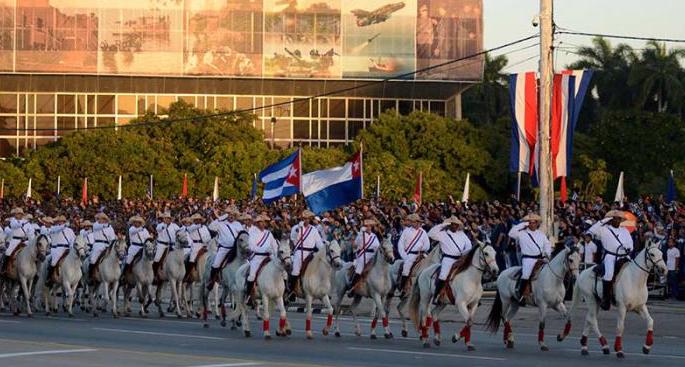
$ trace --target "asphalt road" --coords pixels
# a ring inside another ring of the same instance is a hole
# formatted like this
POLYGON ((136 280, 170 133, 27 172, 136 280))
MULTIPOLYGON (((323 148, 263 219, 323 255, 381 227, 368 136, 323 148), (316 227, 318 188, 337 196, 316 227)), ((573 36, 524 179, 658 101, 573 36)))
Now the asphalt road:
MULTIPOLYGON (((437 367, 464 364, 471 366, 540 366, 545 364, 576 367, 579 362, 587 366, 670 366, 685 365, 685 303, 658 303, 650 305, 655 322, 655 345, 650 355, 642 355, 641 348, 644 338, 644 324, 637 315, 628 315, 624 340, 625 360, 620 361, 613 355, 602 355, 596 338, 590 338, 590 356, 580 356, 578 338, 583 314, 577 314, 571 336, 561 344, 555 338, 564 323, 557 315, 550 315, 547 322, 547 343, 551 350, 543 353, 537 345, 537 323, 535 310, 528 308, 519 313, 514 324, 516 348, 508 351, 503 346, 500 334, 493 336, 483 330, 483 325, 475 325, 472 340, 478 350, 468 353, 463 343, 453 344, 448 340, 462 325, 453 309, 443 314, 443 344, 424 350, 413 331, 408 338, 401 338, 398 318, 390 320, 395 339, 384 340, 379 324, 379 340, 372 340, 368 337, 369 323, 367 317, 362 320, 363 337, 353 336, 353 325, 349 316, 344 316, 341 323, 342 337, 322 336, 320 332, 325 322, 325 315, 315 315, 313 327, 316 332, 314 340, 305 340, 303 313, 289 313, 293 329, 293 336, 266 341, 262 338, 261 323, 252 317, 253 338, 244 338, 241 332, 220 327, 218 321, 212 320, 210 329, 204 329, 198 320, 125 317, 113 320, 109 314, 96 319, 82 313, 73 318, 58 316, 48 317, 37 314, 31 319, 0 313, 0 366, 34 367, 71 366, 165 366, 194 367, 269 366, 426 366, 437 367)), ((600 326, 613 346, 614 322, 613 314, 605 313, 600 320, 600 326)), ((484 320, 491 303, 485 299, 476 320, 484 320)), ((272 317, 272 332, 278 321, 272 317)))

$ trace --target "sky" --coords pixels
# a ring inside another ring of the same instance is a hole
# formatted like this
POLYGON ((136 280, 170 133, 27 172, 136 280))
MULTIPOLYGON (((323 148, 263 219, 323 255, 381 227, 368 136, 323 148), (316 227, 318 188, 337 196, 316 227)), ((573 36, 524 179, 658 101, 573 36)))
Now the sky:
MULTIPOLYGON (((682 18, 685 13, 685 0, 555 0, 554 5, 554 18, 557 26, 581 32, 613 34, 650 37, 685 39, 685 23, 682 18)), ((531 23, 535 14, 539 13, 539 0, 483 0, 484 12, 484 47, 488 49, 539 32, 539 28, 533 27, 531 23)), ((559 69, 574 61, 577 55, 566 52, 565 48, 590 45, 592 37, 565 35, 556 35, 555 44, 562 42, 556 54, 555 68, 559 69)), ((508 54, 509 65, 504 71, 508 73, 537 70, 538 58, 533 56, 539 53, 539 45, 508 54)), ((644 47, 645 41, 611 40, 612 44, 626 43, 637 49, 644 47)), ((531 40, 498 52, 496 54, 512 51, 537 42, 537 40, 531 40)), ((685 48, 685 44, 670 43, 668 47, 681 47, 685 48)))

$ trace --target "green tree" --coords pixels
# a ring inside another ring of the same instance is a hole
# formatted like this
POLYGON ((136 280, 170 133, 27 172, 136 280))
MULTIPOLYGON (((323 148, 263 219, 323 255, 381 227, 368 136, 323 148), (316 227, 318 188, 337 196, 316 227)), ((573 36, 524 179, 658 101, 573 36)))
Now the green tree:
POLYGON ((685 58, 685 49, 674 49, 668 50, 665 43, 661 43, 654 41, 648 41, 646 47, 641 54, 640 60, 634 64, 629 77, 629 85, 638 90, 638 97, 636 101, 636 107, 645 108, 659 112, 673 111, 671 112, 682 112, 683 102, 685 96, 685 84, 683 84, 683 71, 680 61, 685 58))
POLYGON ((466 90, 463 94, 464 115, 470 121, 482 124, 494 124, 498 117, 506 115, 509 110, 509 98, 507 90, 507 77, 503 70, 509 62, 505 55, 499 55, 493 58, 489 54, 485 54, 485 59, 483 76, 483 80, 479 83, 466 90))

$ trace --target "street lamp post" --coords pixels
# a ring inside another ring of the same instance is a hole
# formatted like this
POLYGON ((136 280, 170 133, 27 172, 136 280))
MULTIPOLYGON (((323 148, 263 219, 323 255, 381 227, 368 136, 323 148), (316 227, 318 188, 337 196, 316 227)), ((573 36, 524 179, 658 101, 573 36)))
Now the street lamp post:
POLYGON ((276 117, 273 117, 272 115, 270 122, 271 120, 271 149, 274 149, 275 145, 275 138, 274 134, 276 121, 277 121, 276 117))

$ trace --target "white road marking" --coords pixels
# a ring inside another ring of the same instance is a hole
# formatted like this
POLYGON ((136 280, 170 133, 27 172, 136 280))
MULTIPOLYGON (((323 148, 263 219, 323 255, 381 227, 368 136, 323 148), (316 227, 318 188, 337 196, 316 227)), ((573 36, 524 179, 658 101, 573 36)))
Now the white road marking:
POLYGON ((457 358, 476 359, 480 360, 503 361, 508 360, 504 358, 488 357, 474 356, 459 354, 434 353, 430 352, 420 352, 391 349, 370 348, 354 347, 349 347, 346 349, 360 351, 381 352, 416 355, 430 356, 445 357, 457 358))
POLYGON ((0 320, 0 323, 20 323, 20 321, 12 320, 0 320))
MULTIPOLYGON (((652 358, 657 357, 662 358, 681 359, 685 360, 685 356, 681 355, 660 354, 654 353, 653 352, 649 354, 637 353, 631 353, 623 351, 626 356, 639 356, 648 358, 652 358)), ((575 352, 578 353, 580 349, 563 349, 563 351, 575 352)))
POLYGON ((246 366, 250 366, 263 365, 263 363, 253 362, 240 362, 238 363, 215 364, 207 365, 189 366, 192 367, 233 367, 246 366))
POLYGON ((211 340, 227 340, 227 338, 215 337, 199 335, 187 334, 170 333, 158 332, 146 331, 126 329, 104 328, 91 328, 94 330, 114 332, 123 333, 137 334, 148 335, 153 335, 174 337, 178 337, 193 338, 211 340))
POLYGON ((74 353, 95 352, 97 349, 73 349, 69 350, 50 350, 40 351, 26 352, 6 353, 0 354, 0 358, 9 358, 26 356, 41 355, 61 354, 74 353))

